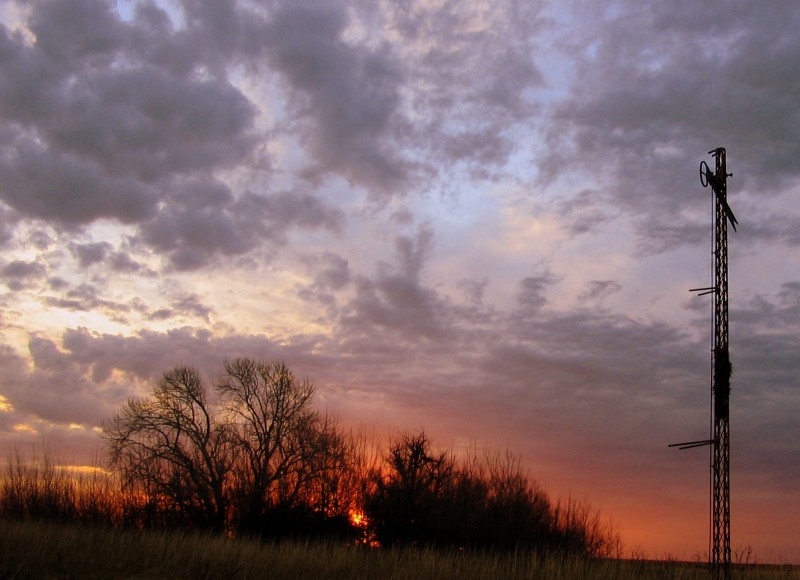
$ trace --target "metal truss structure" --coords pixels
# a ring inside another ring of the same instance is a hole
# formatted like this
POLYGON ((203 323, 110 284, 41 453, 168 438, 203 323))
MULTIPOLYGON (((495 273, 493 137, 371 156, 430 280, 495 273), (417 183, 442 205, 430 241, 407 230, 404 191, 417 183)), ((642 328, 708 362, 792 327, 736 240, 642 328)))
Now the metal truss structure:
POLYGON ((731 176, 726 170, 726 150, 720 147, 709 152, 715 159, 715 169, 713 173, 704 160, 700 166, 700 180, 704 187, 711 186, 715 196, 714 227, 715 231, 714 254, 714 287, 691 289, 703 295, 714 293, 714 330, 712 396, 711 439, 670 445, 684 449, 710 445, 712 449, 711 482, 711 527, 709 557, 712 572, 718 580, 729 580, 731 571, 730 507, 730 432, 729 415, 731 366, 729 348, 728 282, 728 258, 727 227, 729 222, 735 231, 738 223, 727 202, 727 178, 731 176))

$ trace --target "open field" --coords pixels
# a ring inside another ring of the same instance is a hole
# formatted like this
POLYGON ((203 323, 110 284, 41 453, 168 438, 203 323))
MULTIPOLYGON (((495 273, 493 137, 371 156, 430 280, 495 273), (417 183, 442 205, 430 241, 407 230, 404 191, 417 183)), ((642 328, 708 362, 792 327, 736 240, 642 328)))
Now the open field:
MULTIPOLYGON (((496 556, 456 553, 440 553, 430 550, 375 550, 353 546, 288 543, 268 544, 218 536, 194 535, 177 532, 137 532, 45 523, 0 521, 0 578, 26 579, 31 578, 226 578, 315 579, 357 578, 372 579, 496 579, 599 580, 625 578, 692 580, 709 578, 703 566, 673 562, 640 562, 547 557, 539 558, 534 555, 496 556)), ((732 577, 739 579, 800 579, 800 567, 737 567, 732 577)))

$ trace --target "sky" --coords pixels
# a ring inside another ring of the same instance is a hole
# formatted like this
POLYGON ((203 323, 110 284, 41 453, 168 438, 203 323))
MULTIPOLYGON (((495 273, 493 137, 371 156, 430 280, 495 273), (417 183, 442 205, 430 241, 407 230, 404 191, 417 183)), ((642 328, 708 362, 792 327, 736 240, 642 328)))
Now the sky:
POLYGON ((87 464, 103 452, 99 426, 130 397, 143 396, 163 372, 177 365, 195 365, 212 381, 223 361, 240 355, 283 362, 316 385, 316 406, 348 424, 389 434, 424 429, 438 445, 458 451, 477 444, 519 454, 531 475, 554 498, 584 498, 613 520, 630 553, 705 559, 708 546, 709 460, 707 448, 677 452, 667 444, 708 438, 712 300, 687 291, 712 284, 712 191, 700 186, 698 166, 716 146, 727 148, 729 202, 740 223, 729 239, 730 280, 732 545, 735 553, 750 547, 761 561, 800 563, 800 34, 800 5, 790 0, 675 2, 546 0, 7 0, 0 4, 0 453, 50 441, 76 464, 87 464))

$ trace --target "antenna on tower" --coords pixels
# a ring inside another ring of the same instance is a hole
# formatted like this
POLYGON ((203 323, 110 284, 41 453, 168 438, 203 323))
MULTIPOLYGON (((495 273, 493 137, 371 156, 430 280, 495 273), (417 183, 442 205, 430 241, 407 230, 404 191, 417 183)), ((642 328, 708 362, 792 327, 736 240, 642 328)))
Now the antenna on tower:
POLYGON ((729 580, 731 571, 730 506, 730 442, 729 409, 731 366, 729 351, 727 228, 729 222, 735 231, 738 222, 727 202, 727 178, 733 176, 726 171, 726 148, 720 147, 708 152, 715 158, 715 169, 713 173, 705 160, 700 163, 700 180, 703 187, 711 186, 715 197, 714 228, 715 233, 714 262, 714 286, 691 289, 700 296, 714 293, 714 342, 712 363, 713 373, 711 396, 711 439, 668 445, 682 450, 711 445, 712 449, 711 481, 712 485, 711 512, 711 544, 709 548, 709 561, 713 575, 719 580, 729 580))

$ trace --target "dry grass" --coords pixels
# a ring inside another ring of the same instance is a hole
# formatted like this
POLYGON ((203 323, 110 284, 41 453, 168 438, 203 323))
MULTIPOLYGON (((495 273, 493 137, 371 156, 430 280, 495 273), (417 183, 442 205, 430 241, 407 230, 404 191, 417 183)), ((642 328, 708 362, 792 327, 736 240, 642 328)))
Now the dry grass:
MULTIPOLYGON (((495 556, 408 549, 385 551, 340 545, 318 545, 293 543, 267 544, 240 539, 175 532, 140 532, 84 527, 74 525, 0 520, 0 578, 26 579, 31 578, 185 578, 200 579, 257 578, 284 579, 311 578, 315 580, 334 579, 425 579, 494 580, 498 579, 597 580, 624 578, 691 580, 708 580, 708 571, 701 566, 671 562, 655 563, 551 557, 538 558, 534 555, 495 556)), ((800 570, 795 567, 749 567, 735 570, 733 577, 740 580, 771 579, 800 579, 800 570)))

